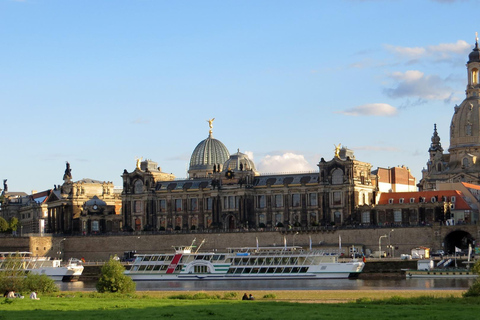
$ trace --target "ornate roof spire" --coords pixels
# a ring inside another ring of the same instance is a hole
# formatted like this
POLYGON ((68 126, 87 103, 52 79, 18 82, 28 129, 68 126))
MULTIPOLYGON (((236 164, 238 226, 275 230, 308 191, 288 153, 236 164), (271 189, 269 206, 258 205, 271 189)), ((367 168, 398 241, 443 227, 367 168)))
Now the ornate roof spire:
POLYGON ((431 145, 429 149, 429 152, 433 152, 438 151, 443 152, 443 147, 442 149, 440 141, 440 137, 438 134, 436 124, 434 124, 434 131, 431 140, 431 145))

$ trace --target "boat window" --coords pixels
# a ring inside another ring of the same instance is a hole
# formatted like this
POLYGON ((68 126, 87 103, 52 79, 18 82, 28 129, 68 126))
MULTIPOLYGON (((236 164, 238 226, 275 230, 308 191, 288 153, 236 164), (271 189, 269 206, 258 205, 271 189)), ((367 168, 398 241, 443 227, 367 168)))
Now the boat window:
POLYGON ((309 270, 308 269, 307 267, 303 267, 300 269, 300 273, 305 273, 309 270))
POLYGON ((227 258, 225 261, 225 263, 232 263, 232 259, 231 258, 227 258))
POLYGON ((249 274, 250 273, 252 268, 248 268, 248 267, 244 269, 243 274, 249 274))
POLYGON ((153 271, 159 271, 162 266, 163 265, 155 265, 153 269, 153 271))
POLYGON ((268 267, 267 273, 274 273, 276 268, 270 267, 269 269, 268 267))
POLYGON ((271 265, 273 260, 272 258, 266 258, 265 261, 266 266, 267 265, 271 265))
POLYGON ((252 268, 251 273, 251 274, 255 274, 259 273, 259 269, 261 268, 252 268))
POLYGON ((290 273, 292 270, 292 268, 290 267, 285 267, 284 269, 284 273, 290 273))
POLYGON ((132 266, 131 271, 138 271, 138 267, 139 266, 136 265, 132 266))
POLYGON ((249 263, 249 259, 247 258, 243 258, 242 261, 242 265, 248 265, 249 263))
POLYGON ((230 274, 234 273, 235 269, 236 268, 229 268, 228 272, 226 273, 230 274))
POLYGON ((233 273, 237 274, 241 274, 243 272, 244 268, 236 268, 235 272, 233 273))
POLYGON ((293 257, 291 258, 290 259, 290 265, 296 265, 297 263, 297 258, 293 257))
POLYGON ((278 267, 280 268, 276 268, 275 273, 283 273, 284 268, 282 267, 278 267))
POLYGON ((195 258, 195 260, 203 260, 204 258, 204 256, 202 255, 196 255, 195 258))
POLYGON ((268 268, 260 268, 259 273, 263 274, 266 273, 266 272, 268 268))
POLYGON ((298 267, 293 267, 292 269, 292 273, 298 273, 300 270, 300 268, 298 267))
POLYGON ((152 256, 151 260, 149 261, 157 261, 159 257, 157 256, 152 256))
POLYGON ((168 265, 164 264, 166 265, 162 265, 161 268, 161 270, 164 271, 168 269, 168 265))
POLYGON ((289 264, 289 258, 285 257, 282 259, 282 264, 287 265, 289 264))
POLYGON ((172 255, 169 255, 165 256, 165 261, 171 261, 173 257, 172 255))
POLYGON ((140 265, 138 271, 145 271, 146 265, 140 265))
POLYGON ((176 273, 177 271, 181 271, 183 266, 184 265, 178 264, 175 269, 176 273))
POLYGON ((151 271, 153 269, 153 265, 147 265, 145 270, 147 271, 151 271))
POLYGON ((135 263, 138 263, 142 261, 143 259, 143 257, 139 256, 135 258, 135 263))
POLYGON ((265 259, 263 258, 258 258, 258 265, 264 265, 265 261, 265 259))
POLYGON ((274 264, 276 265, 280 265, 281 264, 281 260, 283 259, 279 258, 274 258, 274 264))
POLYGON ((158 261, 164 261, 165 260, 165 256, 159 256, 158 261))

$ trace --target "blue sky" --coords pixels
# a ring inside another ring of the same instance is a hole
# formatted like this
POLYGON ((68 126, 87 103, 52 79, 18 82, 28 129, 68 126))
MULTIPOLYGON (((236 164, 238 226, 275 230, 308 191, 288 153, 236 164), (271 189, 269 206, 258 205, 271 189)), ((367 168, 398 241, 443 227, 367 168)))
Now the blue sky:
POLYGON ((45 190, 61 183, 66 161, 71 163, 73 179, 91 178, 121 185, 123 169, 134 170, 136 157, 152 159, 165 171, 185 178, 190 156, 196 145, 208 136, 208 119, 215 118, 213 133, 233 154, 238 149, 251 155, 259 171, 264 173, 315 170, 320 158, 331 159, 337 144, 353 149, 357 160, 369 162, 375 167, 408 166, 418 180, 427 160, 431 136, 435 122, 445 150, 449 145, 449 128, 454 106, 465 98, 466 62, 480 24, 469 13, 478 8, 479 1, 430 0, 246 1, 174 1, 144 0, 114 1, 0 0, 0 107, 2 119, 3 146, 0 159, 0 179, 8 179, 9 191, 45 190))

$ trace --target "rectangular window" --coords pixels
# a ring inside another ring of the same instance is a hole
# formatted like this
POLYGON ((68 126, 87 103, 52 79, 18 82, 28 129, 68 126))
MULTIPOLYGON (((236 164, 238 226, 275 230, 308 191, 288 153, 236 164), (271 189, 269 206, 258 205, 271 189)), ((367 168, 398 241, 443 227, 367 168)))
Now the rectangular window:
POLYGON ((292 206, 295 207, 299 207, 300 205, 300 194, 292 194, 292 206))
POLYGON ((140 201, 134 201, 134 212, 137 213, 141 213, 142 211, 142 202, 140 201))
POLYGON ((257 197, 257 207, 260 208, 265 208, 265 195, 261 195, 257 197))
POLYGON ((228 199, 228 208, 232 209, 235 208, 235 197, 233 196, 229 196, 228 199))
POLYGON ((175 211, 182 211, 182 199, 175 199, 175 211))
POLYGON ((283 195, 276 195, 274 196, 275 198, 275 206, 276 208, 280 208, 283 207, 283 195))
POLYGON ((366 212, 362 212, 362 223, 365 224, 370 224, 370 211, 364 211, 366 212))
POLYGON ((402 211, 400 210, 394 210, 394 222, 397 223, 401 223, 402 221, 402 211))
POLYGON ((342 203, 342 193, 340 192, 333 192, 333 205, 341 205, 342 203))
POLYGON ((159 200, 159 211, 162 212, 166 212, 166 200, 159 200))
POLYGON ((212 198, 207 198, 205 199, 206 205, 206 210, 210 210, 208 211, 212 210, 212 198))
POLYGON ((198 211, 198 203, 197 198, 191 198, 190 201, 190 210, 193 211, 198 211))
POLYGON ((309 205, 312 206, 317 206, 318 202, 317 201, 317 194, 315 193, 309 193, 309 205))
POLYGON ((92 221, 92 231, 97 232, 99 231, 99 221, 94 221, 96 220, 92 221))

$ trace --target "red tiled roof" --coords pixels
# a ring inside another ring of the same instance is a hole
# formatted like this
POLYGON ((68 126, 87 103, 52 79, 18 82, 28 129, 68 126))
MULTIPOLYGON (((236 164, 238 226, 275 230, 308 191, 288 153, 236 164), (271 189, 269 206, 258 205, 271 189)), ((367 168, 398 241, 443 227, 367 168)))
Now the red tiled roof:
POLYGON ((455 209, 460 210, 470 210, 471 208, 465 200, 464 200, 462 192, 455 190, 442 190, 438 191, 433 191, 411 192, 382 193, 378 202, 379 205, 388 205, 390 199, 393 199, 393 204, 400 204, 400 199, 404 198, 404 204, 408 204, 412 203, 410 199, 413 198, 415 203, 424 203, 420 202, 420 198, 424 198, 426 203, 432 203, 431 198, 437 197, 436 202, 442 202, 442 197, 446 197, 446 201, 451 201, 451 196, 455 197, 455 209))

